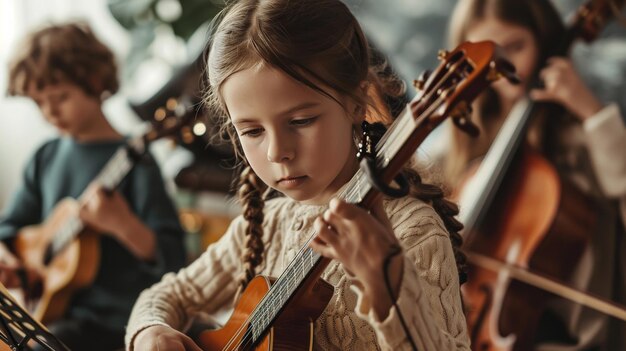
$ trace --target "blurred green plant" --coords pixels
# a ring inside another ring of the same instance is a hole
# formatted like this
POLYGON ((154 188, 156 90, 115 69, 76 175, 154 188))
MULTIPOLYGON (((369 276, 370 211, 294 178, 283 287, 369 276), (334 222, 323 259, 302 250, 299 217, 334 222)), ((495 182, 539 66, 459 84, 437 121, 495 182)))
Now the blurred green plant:
POLYGON ((140 64, 152 56, 149 49, 156 37, 158 27, 169 26, 174 34, 187 42, 194 33, 208 23, 224 6, 224 0, 108 0, 108 7, 114 18, 125 28, 130 32, 132 44, 125 63, 126 75, 132 75, 140 64))

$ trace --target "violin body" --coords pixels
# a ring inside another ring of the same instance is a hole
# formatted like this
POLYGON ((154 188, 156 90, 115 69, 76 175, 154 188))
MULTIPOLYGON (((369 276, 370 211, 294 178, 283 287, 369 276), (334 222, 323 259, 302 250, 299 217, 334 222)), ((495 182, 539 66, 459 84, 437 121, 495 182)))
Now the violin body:
POLYGON ((15 240, 15 251, 27 272, 33 272, 42 280, 36 283, 39 287, 34 295, 29 291, 24 292, 28 300, 37 299, 33 301, 27 301, 27 305, 34 304, 35 306, 32 312, 35 319, 45 324, 61 318, 65 312, 73 293, 78 289, 89 286, 95 279, 99 267, 100 253, 98 236, 89 230, 83 230, 73 242, 57 255, 53 257, 49 264, 44 264, 47 251, 56 234, 68 221, 69 217, 77 215, 78 211, 78 204, 75 200, 67 198, 59 202, 51 214, 43 224, 25 227, 21 229, 15 240))
POLYGON ((251 326, 248 318, 252 312, 270 289, 273 279, 265 276, 256 276, 248 285, 244 291, 230 319, 222 329, 202 332, 196 341, 204 351, 223 350, 313 350, 314 322, 322 313, 333 295, 334 287, 319 278, 311 289, 305 289, 303 293, 297 294, 287 306, 285 312, 281 314, 262 340, 254 344, 247 344, 242 339, 247 331, 251 326))
MULTIPOLYGON (((560 179, 555 169, 545 159, 531 152, 523 152, 509 171, 508 183, 504 183, 495 199, 488 217, 476 232, 470 232, 464 250, 486 255, 503 262, 536 272, 558 281, 567 282, 571 280, 573 271, 590 240, 589 235, 594 232, 597 217, 593 208, 593 201, 587 200, 579 190, 560 179)), ((548 301, 553 295, 540 289, 509 278, 505 272, 495 272, 469 264, 468 270, 469 280, 462 287, 464 300, 467 306, 467 320, 471 339, 477 350, 530 350, 535 339, 536 329, 548 301)))

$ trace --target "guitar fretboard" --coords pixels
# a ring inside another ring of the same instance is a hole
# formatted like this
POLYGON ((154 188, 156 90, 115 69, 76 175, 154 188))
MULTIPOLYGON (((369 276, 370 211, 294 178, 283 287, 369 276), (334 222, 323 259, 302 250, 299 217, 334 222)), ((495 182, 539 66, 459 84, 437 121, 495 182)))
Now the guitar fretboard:
MULTIPOLYGON (((272 286, 270 290, 249 317, 253 342, 261 338, 291 298, 315 268, 322 258, 319 254, 310 249, 308 244, 314 239, 313 235, 299 251, 291 262, 272 286)), ((376 159, 379 167, 386 167, 415 130, 416 123, 410 110, 406 107, 404 111, 376 145, 376 159)), ((348 203, 359 204, 373 188, 366 175, 360 168, 348 183, 339 197, 348 203)))
MULTIPOLYGON (((135 162, 133 157, 128 153, 131 152, 141 155, 144 151, 143 139, 137 138, 129 141, 127 145, 121 146, 110 159, 95 179, 95 182, 102 185, 103 189, 111 190, 115 189, 133 167, 135 162)), ((50 254, 54 257, 72 242, 84 228, 85 226, 81 219, 77 216, 70 216, 67 220, 54 235, 50 248, 50 254)), ((81 202, 87 200, 84 193, 80 198, 81 202)))
MULTIPOLYGON (((404 164, 434 126, 429 120, 430 116, 438 115, 446 100, 460 84, 464 77, 474 68, 470 65, 459 60, 453 65, 448 65, 440 80, 431 87, 428 92, 420 91, 417 95, 398 117, 376 145, 374 157, 376 161, 377 170, 381 172, 387 169, 392 161, 404 164), (410 109, 415 102, 415 110, 410 109), (449 86, 446 82, 452 82, 449 86)), ((276 281, 248 318, 249 328, 245 331, 244 342, 255 344, 262 338, 292 297, 311 275, 316 267, 326 260, 309 248, 309 243, 315 238, 314 234, 307 241, 276 281)), ((373 188, 365 172, 359 168, 338 197, 349 203, 361 205, 372 192, 373 188)))

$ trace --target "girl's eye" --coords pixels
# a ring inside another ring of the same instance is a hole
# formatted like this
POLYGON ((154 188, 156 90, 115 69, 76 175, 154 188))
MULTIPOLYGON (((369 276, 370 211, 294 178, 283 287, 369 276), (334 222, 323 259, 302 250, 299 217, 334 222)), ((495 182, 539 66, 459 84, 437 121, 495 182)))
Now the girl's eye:
POLYGON ((510 54, 520 52, 524 47, 524 42, 520 40, 513 42, 504 46, 505 53, 506 52, 510 54))
POLYGON ((315 119, 317 119, 317 115, 316 117, 305 118, 301 119, 295 119, 291 121, 290 122, 291 125, 298 126, 305 126, 310 124, 314 122, 315 119))
POLYGON ((256 137, 260 135, 261 134, 263 130, 260 128, 254 128, 256 129, 251 129, 245 130, 240 133, 240 136, 256 137))

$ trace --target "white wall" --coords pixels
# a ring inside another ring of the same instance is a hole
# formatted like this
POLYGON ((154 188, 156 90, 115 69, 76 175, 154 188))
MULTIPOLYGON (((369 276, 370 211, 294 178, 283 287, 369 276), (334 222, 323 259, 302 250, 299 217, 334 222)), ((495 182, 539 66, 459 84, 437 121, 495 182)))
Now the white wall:
MULTIPOLYGON (((129 35, 126 30, 117 23, 108 10, 106 0, 0 0, 0 212, 10 199, 11 195, 21 181, 21 174, 26 163, 38 146, 55 135, 54 129, 45 123, 35 105, 27 98, 6 96, 7 76, 7 62, 15 48, 16 43, 28 32, 49 24, 83 19, 89 23, 97 36, 113 50, 121 67, 131 44, 129 35)), ((141 130, 140 121, 128 107, 127 96, 147 97, 171 76, 170 60, 157 60, 141 69, 141 80, 124 82, 120 92, 105 102, 104 111, 114 127, 124 134, 135 133, 141 130)), ((170 147, 164 142, 152 149, 161 165, 169 150, 163 150, 170 147)), ((159 46, 156 51, 165 53, 179 50, 173 50, 159 46)), ((180 49, 181 42, 173 43, 180 49)), ((184 54, 179 60, 185 60, 184 54)))

